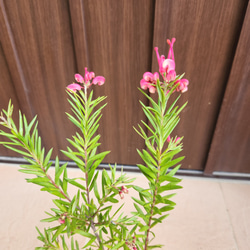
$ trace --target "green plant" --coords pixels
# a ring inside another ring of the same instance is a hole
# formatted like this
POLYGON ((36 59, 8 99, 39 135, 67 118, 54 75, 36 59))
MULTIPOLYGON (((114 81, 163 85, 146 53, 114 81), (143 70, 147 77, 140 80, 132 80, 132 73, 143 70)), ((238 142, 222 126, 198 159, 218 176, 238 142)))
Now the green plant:
POLYGON ((94 84, 103 85, 106 79, 101 76, 95 77, 94 72, 88 72, 86 67, 84 77, 78 74, 74 75, 77 82, 67 86, 72 113, 67 115, 71 122, 77 127, 77 132, 68 141, 71 145, 66 151, 62 151, 70 160, 75 162, 78 167, 82 172, 82 176, 75 178, 69 178, 67 174, 67 163, 61 165, 57 156, 54 162, 51 160, 52 150, 46 151, 42 146, 42 142, 37 130, 38 123, 36 117, 29 123, 24 115, 19 111, 19 123, 17 127, 12 118, 13 106, 10 101, 7 110, 2 110, 0 117, 0 125, 6 127, 8 132, 0 129, 0 135, 8 138, 9 142, 0 142, 9 149, 15 151, 23 156, 27 163, 21 166, 20 172, 35 175, 26 181, 42 186, 41 191, 46 191, 54 196, 53 202, 55 206, 50 212, 45 212, 49 217, 41 221, 58 223, 57 225, 46 229, 42 232, 37 228, 39 234, 38 238, 44 245, 35 249, 126 249, 150 249, 162 247, 158 245, 150 245, 154 235, 152 228, 168 216, 168 212, 174 208, 175 204, 171 199, 174 194, 170 194, 166 191, 178 189, 180 180, 174 176, 180 166, 180 162, 184 157, 175 157, 182 149, 182 138, 176 137, 171 139, 170 135, 179 122, 179 115, 186 104, 179 108, 177 104, 178 98, 168 106, 169 99, 173 92, 178 91, 183 92, 187 90, 188 81, 180 76, 176 76, 173 46, 175 39, 168 41, 170 48, 167 60, 164 56, 159 56, 157 47, 156 51, 159 65, 159 71, 163 80, 161 81, 158 73, 145 72, 140 83, 143 93, 149 101, 150 106, 140 102, 148 123, 143 122, 134 130, 144 139, 147 150, 137 150, 144 163, 137 166, 148 181, 148 189, 132 185, 133 179, 128 178, 122 171, 117 178, 116 166, 110 166, 109 172, 104 169, 100 172, 97 168, 109 152, 97 152, 100 136, 97 132, 102 110, 106 105, 104 96, 93 99, 93 91, 88 92, 90 85, 94 84), (117 210, 112 211, 112 203, 118 203, 131 187, 138 192, 138 197, 133 197, 135 210, 129 217, 121 212, 125 204, 121 204, 117 210), (78 241, 74 239, 75 235, 83 236, 86 240, 85 244, 80 246, 78 241), (71 197, 68 192, 68 185, 72 185, 77 188, 77 192, 71 197), (143 91, 149 89, 150 94, 156 92, 158 96, 156 101, 147 93, 143 91), (53 164, 55 173, 53 177, 47 172, 53 164))

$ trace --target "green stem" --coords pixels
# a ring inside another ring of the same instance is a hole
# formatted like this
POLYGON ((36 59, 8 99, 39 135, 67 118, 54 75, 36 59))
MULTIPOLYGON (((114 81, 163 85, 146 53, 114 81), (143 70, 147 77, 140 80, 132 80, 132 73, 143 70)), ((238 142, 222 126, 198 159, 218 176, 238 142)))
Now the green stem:
MULTIPOLYGON (((152 221, 154 208, 155 206, 156 199, 157 193, 157 186, 159 179, 159 173, 160 171, 158 171, 156 180, 155 183, 155 187, 153 195, 153 200, 151 205, 150 216, 149 220, 148 225, 149 228, 147 230, 145 244, 144 250, 147 250, 148 249, 149 239, 149 235, 151 228, 152 221)), ((158 164, 158 170, 160 170, 159 169, 160 164, 158 164)))
MULTIPOLYGON (((162 152, 164 145, 163 136, 161 132, 160 131, 159 136, 159 145, 157 145, 158 149, 157 160, 157 170, 158 168, 157 176, 155 182, 155 187, 153 195, 153 198, 151 206, 150 215, 148 223, 148 227, 149 227, 147 230, 145 243, 144 250, 146 250, 148 249, 149 239, 149 235, 151 228, 152 221, 154 209, 156 201, 157 191, 158 193, 158 188, 157 188, 160 175, 160 168, 161 162, 162 152)), ((161 110, 161 118, 159 122, 159 127, 161 128, 163 127, 164 119, 164 114, 165 110, 164 105, 166 104, 165 99, 161 102, 159 103, 161 110)), ((166 89, 164 89, 164 96, 166 96, 166 89)), ((159 130, 161 131, 161 129, 159 130)))
MULTIPOLYGON (((84 153, 85 172, 85 179, 86 187, 87 201, 89 205, 90 203, 90 195, 88 183, 88 168, 87 170, 88 157, 87 150, 88 146, 88 142, 87 138, 85 138, 84 153)), ((87 87, 88 86, 84 85, 84 93, 85 111, 85 129, 88 133, 87 129, 88 125, 87 119, 88 121, 88 106, 87 91, 87 87)), ((97 239, 98 243, 99 243, 98 248, 104 250, 103 246, 102 248, 102 243, 100 237, 98 233, 96 233, 96 229, 95 224, 93 220, 93 216, 91 216, 90 219, 90 225, 97 239)))

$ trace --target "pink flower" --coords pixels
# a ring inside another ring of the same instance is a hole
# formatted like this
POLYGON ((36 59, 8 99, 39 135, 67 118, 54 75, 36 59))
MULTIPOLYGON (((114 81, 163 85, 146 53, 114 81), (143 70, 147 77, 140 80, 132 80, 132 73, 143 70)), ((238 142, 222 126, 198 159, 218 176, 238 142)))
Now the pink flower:
POLYGON ((101 85, 103 85, 105 81, 105 79, 103 76, 99 76, 95 77, 95 73, 93 72, 89 72, 87 69, 87 67, 85 67, 85 74, 83 78, 83 76, 79 74, 75 74, 75 79, 79 84, 75 83, 73 83, 67 86, 67 89, 70 91, 77 92, 75 91, 79 90, 84 87, 88 87, 87 88, 93 84, 96 85, 96 84, 101 85), (84 86, 81 86, 80 83, 83 85, 84 86))
POLYGON ((163 55, 160 56, 158 51, 158 47, 153 48, 155 49, 158 62, 159 68, 160 75, 161 73, 163 76, 164 72, 163 63, 165 59, 165 56, 163 55))
POLYGON ((67 219, 67 213, 62 213, 64 214, 61 214, 59 219, 58 220, 60 224, 64 224, 65 222, 66 217, 67 219))
POLYGON ((123 187, 122 185, 121 190, 123 193, 128 194, 129 191, 128 190, 124 185, 123 187))
POLYGON ((159 66, 159 71, 165 81, 172 81, 174 80, 176 76, 175 67, 174 53, 173 49, 173 45, 176 40, 175 37, 174 39, 173 37, 171 42, 168 38, 167 42, 170 46, 167 59, 166 60, 164 55, 159 56, 158 47, 155 47, 156 54, 159 66))
POLYGON ((155 93, 156 89, 155 84, 156 86, 156 83, 159 78, 159 75, 156 71, 153 75, 151 72, 146 72, 143 74, 143 78, 140 82, 140 85, 142 89, 147 90, 148 88, 150 93, 155 93))
POLYGON ((81 89, 82 88, 79 84, 75 83, 73 83, 69 85, 68 84, 67 89, 70 91, 76 92, 76 91, 81 89))
POLYGON ((98 76, 94 78, 92 82, 94 85, 98 84, 99 86, 104 84, 105 80, 106 79, 102 76, 98 76))
POLYGON ((173 37, 171 42, 168 38, 167 41, 167 42, 170 46, 169 52, 168 55, 168 59, 171 59, 171 57, 174 62, 174 53, 173 48, 174 42, 177 40, 174 38, 173 37))
POLYGON ((58 220, 60 224, 64 224, 65 223, 65 219, 58 218, 60 219, 58 220))
POLYGON ((124 199, 124 193, 121 191, 119 191, 120 198, 123 199, 124 199))
POLYGON ((175 143, 179 143, 177 142, 182 138, 178 137, 177 137, 175 141, 175 143))
POLYGON ((84 81, 85 79, 85 84, 88 85, 89 81, 90 81, 95 77, 95 73, 93 72, 89 72, 87 71, 87 67, 85 67, 85 74, 84 81))
POLYGON ((84 78, 79 74, 75 74, 75 80, 80 83, 84 83, 84 78))
POLYGON ((175 89, 179 92, 182 92, 183 93, 187 91, 188 89, 189 81, 186 79, 179 79, 181 80, 177 80, 175 83, 175 84, 179 84, 177 88, 175 89))
MULTIPOLYGON (((167 138, 167 142, 169 143, 172 139, 169 135, 167 138)), ((177 137, 174 142, 177 143, 178 143, 178 141, 182 138, 178 137, 177 137)))
POLYGON ((168 144, 171 140, 171 137, 169 135, 167 138, 167 139, 168 144))

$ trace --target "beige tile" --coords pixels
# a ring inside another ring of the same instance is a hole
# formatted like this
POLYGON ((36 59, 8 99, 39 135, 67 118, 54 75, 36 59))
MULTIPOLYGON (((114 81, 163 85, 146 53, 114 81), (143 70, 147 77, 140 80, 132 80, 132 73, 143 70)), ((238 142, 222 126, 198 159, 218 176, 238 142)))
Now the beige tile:
POLYGON ((194 250, 198 249, 207 250, 230 250, 237 249, 229 219, 225 211, 226 209, 222 194, 218 182, 202 179, 184 179, 182 183, 184 188, 181 190, 177 190, 178 194, 175 198, 177 205, 163 225, 158 228, 160 240, 158 240, 167 246, 163 249, 174 250, 184 249, 187 250, 194 250))
MULTIPOLYGON (((154 229, 156 236, 157 236, 151 244, 162 244, 166 246, 162 249, 173 250, 238 250, 234 237, 233 232, 228 214, 226 212, 226 207, 219 182, 212 179, 198 178, 187 178, 186 176, 182 182, 184 188, 176 191, 177 195, 173 199, 177 204, 174 210, 170 211, 170 216, 161 224, 154 229)), ((141 175, 135 174, 130 174, 128 175, 137 177, 135 184, 146 186, 145 178, 141 175)), ((133 206, 129 197, 125 197, 126 208, 130 212, 133 206)), ((130 195, 134 195, 134 192, 130 192, 130 195)))
POLYGON ((234 233, 239 250, 250 249, 250 182, 239 181, 237 182, 222 182, 221 185, 228 213, 230 217, 231 223, 233 227, 234 233))
MULTIPOLYGON (((249 230, 250 226, 249 221, 249 185, 242 185, 231 181, 223 182, 217 180, 201 178, 189 178, 185 177, 182 183, 184 188, 176 191, 177 195, 172 199, 178 203, 176 207, 162 225, 155 229, 158 238, 152 243, 159 244, 164 244, 163 249, 172 250, 237 250, 236 238, 240 250, 249 249, 249 230)), ((44 210, 48 211, 53 205, 50 199, 52 196, 44 192, 40 192, 38 186, 31 184, 27 184, 25 180, 28 176, 17 171, 18 167, 15 165, 7 165, 0 164, 0 212, 0 249, 11 250, 21 249, 20 250, 32 249, 40 245, 36 234, 35 225, 42 229, 49 224, 38 222, 45 217, 44 210)), ((130 197, 133 193, 132 190, 129 194, 125 196, 126 213, 129 213, 133 207, 130 197)), ((136 184, 146 186, 145 178, 141 175, 134 173, 130 173, 130 177, 137 177, 136 184)), ((69 176, 79 176, 80 172, 75 169, 69 169, 69 176)))
POLYGON ((37 239, 37 232, 34 226, 41 226, 40 219, 44 218, 44 210, 49 208, 51 205, 50 197, 44 192, 40 192, 39 187, 31 184, 27 184, 22 173, 17 171, 18 167, 16 166, 9 165, 7 166, 0 166, 0 173, 1 179, 0 188, 0 201, 1 199, 0 208, 0 219, 1 223, 0 228, 0 249, 7 249, 11 250, 20 249, 20 250, 33 249, 37 246, 39 246, 39 242, 37 239))

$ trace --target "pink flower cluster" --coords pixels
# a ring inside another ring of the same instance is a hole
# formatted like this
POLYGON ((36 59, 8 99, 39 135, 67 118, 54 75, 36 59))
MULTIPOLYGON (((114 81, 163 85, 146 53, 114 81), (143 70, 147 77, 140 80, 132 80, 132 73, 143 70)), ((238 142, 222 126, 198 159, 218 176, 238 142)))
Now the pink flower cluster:
POLYGON ((156 83, 159 78, 159 75, 156 71, 153 75, 151 72, 146 72, 143 74, 143 78, 140 82, 140 84, 141 88, 145 90, 149 89, 150 94, 151 93, 155 93, 156 89, 155 87, 156 83))
POLYGON ((120 198, 123 199, 124 199, 124 194, 128 194, 128 189, 124 186, 122 186, 119 192, 120 198))
POLYGON ((131 241, 126 241, 126 245, 130 248, 129 249, 133 250, 137 250, 136 243, 135 244, 136 240, 136 239, 134 236, 131 243, 131 241))
POLYGON ((83 76, 79 74, 75 74, 75 80, 79 83, 73 83, 67 86, 67 89, 70 91, 76 92, 76 91, 81 89, 82 88, 87 87, 87 88, 93 84, 96 85, 103 85, 105 81, 105 78, 102 76, 96 76, 95 78, 95 73, 93 72, 88 72, 87 68, 85 68, 85 74, 83 78, 83 76), (82 87, 80 84, 80 83, 84 85, 82 87))
MULTIPOLYGON (((158 62, 159 68, 159 72, 161 75, 165 83, 168 84, 171 82, 175 81, 176 78, 175 63, 173 46, 176 39, 172 37, 172 40, 167 39, 167 42, 170 46, 167 59, 166 59, 164 55, 159 56, 158 47, 155 47, 155 50, 158 62)), ((146 90, 148 89, 150 93, 155 93, 156 89, 155 84, 156 86, 156 83, 159 78, 159 75, 156 71, 153 75, 151 72, 148 72, 144 73, 143 78, 140 82, 140 85, 142 89, 146 90)), ((180 79, 175 82, 175 85, 178 84, 176 90, 183 93, 187 91, 189 82, 187 79, 180 79)))
POLYGON ((67 213, 62 213, 64 214, 61 214, 60 218, 58 220, 60 224, 64 224, 67 217, 67 213))
MULTIPOLYGON (((177 137, 174 142, 175 143, 180 143, 178 141, 182 138, 178 137, 177 137)), ((167 142, 169 143, 172 139, 169 135, 167 138, 167 142)))

